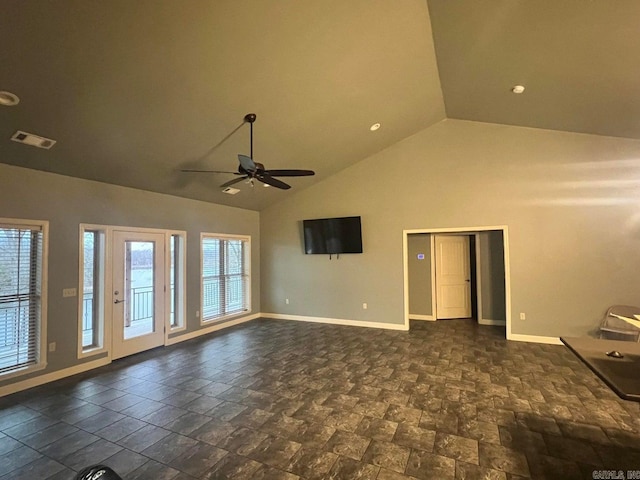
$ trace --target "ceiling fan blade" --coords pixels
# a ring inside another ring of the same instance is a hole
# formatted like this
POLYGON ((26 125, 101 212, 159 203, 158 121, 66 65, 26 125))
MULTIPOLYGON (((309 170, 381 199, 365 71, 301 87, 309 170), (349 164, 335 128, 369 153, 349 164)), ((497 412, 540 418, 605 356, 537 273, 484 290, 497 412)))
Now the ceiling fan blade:
POLYGON ((302 176, 310 176, 315 175, 315 172, 310 170, 285 169, 285 170, 266 170, 263 172, 271 176, 295 177, 302 176))
POLYGON ((211 170, 191 169, 181 169, 180 171, 184 173, 205 173, 226 174, 233 174, 237 175, 240 173, 236 172, 224 171, 211 170))
POLYGON ((291 188, 291 186, 279 180, 274 178, 267 174, 262 174, 258 175, 257 174, 255 178, 264 183, 280 189, 286 190, 291 188))
POLYGON ((220 185, 220 188, 225 188, 240 182, 249 177, 247 176, 243 176, 241 177, 235 178, 229 181, 224 183, 225 184, 220 185))
POLYGON ((252 172, 256 170, 256 164, 252 158, 245 155, 239 154, 238 157, 240 164, 240 165, 244 170, 248 172, 252 172))

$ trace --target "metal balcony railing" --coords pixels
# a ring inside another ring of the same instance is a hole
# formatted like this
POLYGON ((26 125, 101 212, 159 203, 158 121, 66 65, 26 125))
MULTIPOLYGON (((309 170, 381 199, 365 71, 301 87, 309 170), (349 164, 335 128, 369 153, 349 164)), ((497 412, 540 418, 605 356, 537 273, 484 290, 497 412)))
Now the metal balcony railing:
MULTIPOLYGON (((130 317, 132 323, 147 320, 153 317, 153 287, 150 286, 132 288, 131 294, 130 317)), ((91 331, 93 327, 93 313, 94 297, 93 292, 85 292, 83 296, 83 333, 91 331)))
MULTIPOLYGON (((207 319, 242 311, 247 308, 245 297, 247 276, 242 274, 234 274, 223 276, 207 276, 203 278, 203 318, 207 319)), ((148 320, 153 317, 153 286, 148 286, 132 288, 130 317, 132 323, 148 320)), ((90 332, 93 327, 93 292, 85 292, 83 298, 83 334, 90 332)), ((174 313, 174 295, 171 294, 171 313, 174 313)), ((171 285, 172 291, 175 286, 171 285)))
POLYGON ((35 362, 37 355, 36 348, 37 320, 34 308, 38 300, 26 294, 0 296, 0 373, 21 365, 26 366, 35 362))
POLYGON ((28 295, 17 295, 0 301, 0 348, 13 348, 20 344, 28 341, 31 330, 30 317, 30 304, 28 295))
POLYGON ((231 275, 213 276, 209 276, 203 277, 203 305, 202 318, 206 320, 243 311, 247 309, 246 300, 246 287, 245 282, 249 276, 242 274, 229 274, 231 275))

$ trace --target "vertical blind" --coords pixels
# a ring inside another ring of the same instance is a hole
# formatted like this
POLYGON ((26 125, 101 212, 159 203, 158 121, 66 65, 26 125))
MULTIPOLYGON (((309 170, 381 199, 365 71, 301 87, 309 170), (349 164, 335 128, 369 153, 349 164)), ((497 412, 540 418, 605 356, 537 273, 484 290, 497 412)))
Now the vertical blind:
POLYGON ((202 239, 202 317, 205 321, 243 312, 249 310, 249 277, 247 265, 248 241, 244 239, 226 238, 207 236, 202 239))
POLYGON ((0 224, 0 375, 37 364, 39 360, 41 297, 42 251, 43 235, 41 227, 21 225, 17 226, 0 224))

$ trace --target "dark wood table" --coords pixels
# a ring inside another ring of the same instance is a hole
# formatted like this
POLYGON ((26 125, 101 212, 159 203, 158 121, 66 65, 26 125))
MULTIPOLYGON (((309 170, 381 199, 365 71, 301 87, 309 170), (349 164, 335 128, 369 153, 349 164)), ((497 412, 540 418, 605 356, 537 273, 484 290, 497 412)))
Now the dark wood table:
POLYGON ((561 337, 560 340, 616 393, 625 400, 640 401, 640 343, 633 342, 598 339, 587 337, 561 337), (614 350, 623 354, 624 358, 616 358, 605 355, 606 353, 614 350))

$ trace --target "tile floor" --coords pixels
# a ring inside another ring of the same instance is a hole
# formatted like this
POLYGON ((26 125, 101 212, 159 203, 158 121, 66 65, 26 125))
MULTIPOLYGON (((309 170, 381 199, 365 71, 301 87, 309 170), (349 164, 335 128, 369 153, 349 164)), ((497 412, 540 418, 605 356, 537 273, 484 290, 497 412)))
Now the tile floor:
POLYGON ((72 479, 77 471, 95 462, 109 465, 126 480, 156 479, 447 479, 592 478, 603 470, 640 471, 640 404, 620 400, 564 347, 505 341, 503 328, 478 326, 472 321, 413 322, 411 332, 391 331, 272 320, 257 320, 216 334, 130 357, 93 371, 0 399, 0 479, 72 479))

